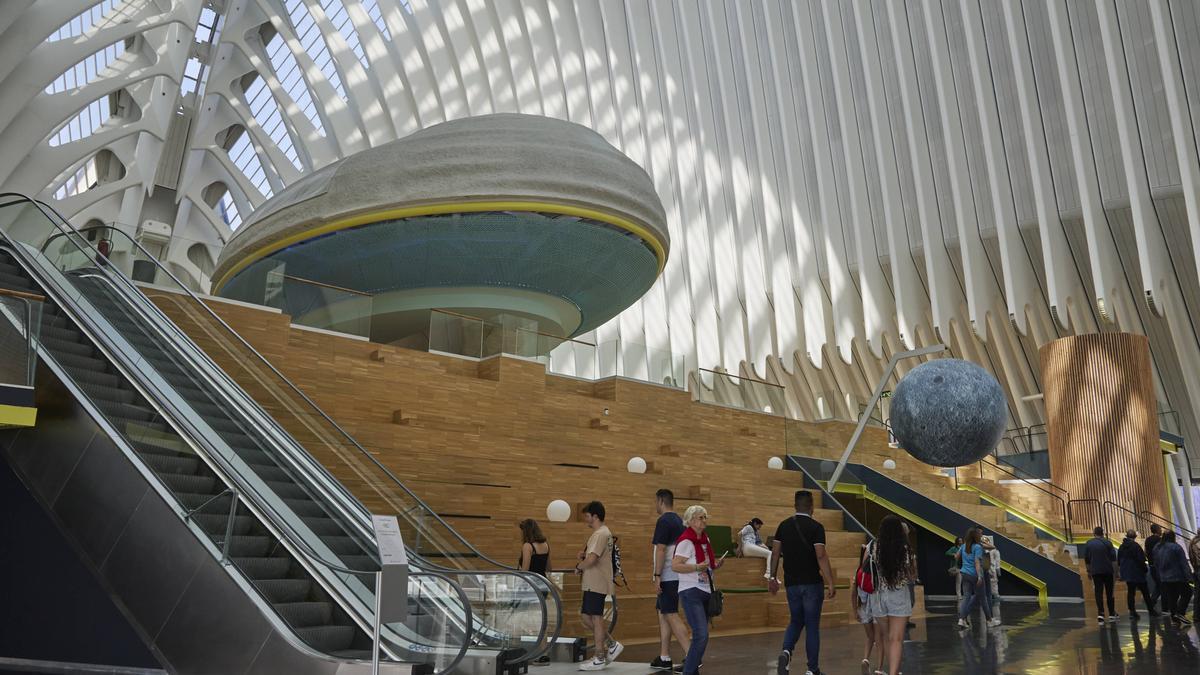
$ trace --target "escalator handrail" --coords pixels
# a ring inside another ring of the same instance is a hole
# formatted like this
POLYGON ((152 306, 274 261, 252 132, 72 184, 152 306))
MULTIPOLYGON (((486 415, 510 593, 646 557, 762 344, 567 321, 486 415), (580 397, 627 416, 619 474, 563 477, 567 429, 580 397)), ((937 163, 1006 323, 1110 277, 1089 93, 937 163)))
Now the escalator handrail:
MULTIPOLYGON (((236 478, 240 476, 218 452, 193 445, 201 455, 209 459, 217 465, 212 467, 213 473, 227 488, 222 494, 231 493, 236 498, 261 510, 261 514, 254 514, 261 522, 268 521, 275 527, 280 540, 292 545, 292 552, 311 564, 351 575, 375 575, 378 570, 357 570, 329 561, 312 549, 286 519, 253 487, 236 478)), ((464 642, 458 649, 464 654, 471 643, 473 631, 473 615, 469 602, 459 584, 452 582, 459 591, 459 599, 467 602, 462 607, 464 626, 464 642)), ((13 240, 0 230, 0 235, 8 245, 8 250, 20 258, 13 240)), ((185 522, 195 513, 214 500, 214 498, 183 514, 185 522)), ((412 574, 446 575, 439 571, 419 569, 412 574)), ((193 434, 176 429, 182 439, 194 438, 193 434)), ((85 326, 77 322, 79 329, 95 341, 85 326)), ((455 615, 459 608, 442 607, 448 614, 455 615)), ((418 644, 409 638, 405 637, 401 639, 412 645, 418 644)), ((121 433, 113 430, 119 436, 122 443, 128 443, 121 433)), ((163 419, 175 424, 171 416, 167 414, 163 419)), ((364 614, 364 620, 368 617, 373 621, 373 615, 364 614)), ((462 659, 458 656, 456 662, 462 659)))
MULTIPOLYGON (((413 558, 421 561, 422 567, 441 571, 446 574, 476 576, 514 576, 520 579, 535 592, 543 592, 554 598, 555 612, 554 636, 548 636, 549 622, 548 601, 541 602, 541 626, 538 634, 544 639, 544 647, 527 653, 523 658, 509 660, 511 664, 521 663, 538 657, 547 652, 555 639, 562 633, 562 611, 561 596, 556 587, 543 577, 530 572, 513 568, 491 569, 458 569, 438 564, 412 550, 413 558)), ((373 574, 368 570, 353 570, 329 561, 308 546, 289 524, 283 523, 289 528, 288 539, 303 550, 304 557, 331 570, 357 575, 373 574)), ((111 287, 115 292, 119 292, 112 280, 106 275, 93 272, 78 275, 82 278, 93 278, 111 287)), ((264 504, 278 520, 278 511, 264 501, 257 490, 252 490, 258 498, 255 503, 264 504)), ((480 628, 474 631, 478 634, 486 634, 492 628, 482 623, 480 628)), ((338 487, 342 487, 341 483, 328 476, 338 487)), ((362 506, 353 496, 349 495, 357 506, 362 506)), ((236 471, 228 470, 231 475, 236 475, 236 471)), ((141 316, 142 319, 149 321, 149 317, 141 316)), ((280 430, 281 434, 286 434, 286 430, 280 430)))
MULTIPOLYGON (((478 550, 386 467, 365 449, 310 398, 197 296, 166 267, 133 238, 109 225, 102 228, 121 232, 138 248, 142 255, 164 273, 213 319, 225 329, 284 384, 303 399, 310 407, 389 479, 423 509, 440 523, 457 539, 479 558, 499 567, 512 570, 512 566, 506 565, 490 558, 478 550)), ((68 232, 64 231, 50 237, 42 245, 43 252, 52 240, 62 237, 79 236, 86 245, 91 246, 71 224, 63 219, 63 223, 72 229, 68 232)), ((0 198, 18 196, 23 197, 44 212, 48 210, 58 216, 57 212, 43 202, 14 193, 0 193, 0 198)), ((339 481, 333 480, 335 484, 352 497, 339 481)))
MULTIPOLYGON (((515 575, 533 589, 541 588, 554 599, 556 618, 553 636, 547 635, 548 619, 547 602, 543 601, 541 634, 545 641, 544 647, 527 655, 528 660, 546 652, 562 631, 562 600, 557 588, 542 577, 500 563, 481 553, 358 443, 297 387, 202 301, 138 242, 124 232, 108 226, 102 226, 120 234, 140 251, 143 257, 163 272, 198 305, 248 350, 292 391, 297 394, 332 427, 380 470, 426 513, 434 517, 456 539, 479 558, 499 568, 495 570, 463 570, 440 565, 413 551, 414 556, 430 568, 451 574, 484 575, 502 574, 515 575)), ((46 203, 15 193, 0 193, 0 198, 9 197, 17 200, 0 205, 6 207, 24 201, 30 203, 60 231, 41 244, 43 252, 54 239, 68 237, 78 246, 86 246, 95 256, 99 255, 83 235, 46 203)), ((361 503, 306 452, 301 452, 303 463, 325 478, 325 487, 332 487, 343 495, 344 503, 356 507, 362 520, 369 517, 361 503)), ((149 305, 160 318, 161 312, 124 274, 112 274, 123 283, 117 285, 105 275, 96 275, 118 291, 117 286, 126 286, 135 300, 134 306, 149 305)), ((305 554, 315 562, 335 570, 340 567, 316 555, 288 524, 288 540, 305 549, 305 554)), ((149 321, 161 330, 164 324, 190 344, 190 339, 170 320, 149 321)), ((227 380, 228 376, 201 350, 196 350, 214 371, 227 380)), ((271 416, 263 414, 263 419, 285 437, 290 437, 271 416)), ((256 491, 252 491, 260 508, 264 501, 256 491)), ((352 575, 370 572, 343 569, 352 575)), ((268 505, 272 513, 281 521, 276 510, 268 505)), ((227 382, 236 392, 241 389, 227 382)))

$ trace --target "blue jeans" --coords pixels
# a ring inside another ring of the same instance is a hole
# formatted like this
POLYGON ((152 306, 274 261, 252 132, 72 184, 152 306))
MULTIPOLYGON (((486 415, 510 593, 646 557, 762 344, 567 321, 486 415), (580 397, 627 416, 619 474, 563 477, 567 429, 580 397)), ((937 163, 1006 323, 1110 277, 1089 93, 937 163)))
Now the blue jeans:
POLYGON ((700 664, 704 653, 706 649, 709 636, 709 625, 707 611, 708 593, 698 588, 689 588, 679 593, 679 599, 686 619, 692 630, 692 635, 689 648, 684 662, 683 673, 687 675, 694 675, 698 673, 700 664))
POLYGON ((992 616, 991 607, 988 597, 989 589, 985 581, 983 589, 977 586, 979 577, 965 573, 960 574, 963 596, 959 611, 959 618, 964 619, 972 614, 977 603, 982 604, 983 611, 986 619, 991 620, 992 616))
POLYGON ((793 654, 801 633, 807 629, 805 645, 808 669, 817 672, 820 646, 820 633, 819 626, 824 597, 824 589, 822 583, 786 586, 786 591, 790 614, 790 621, 784 636, 783 650, 793 654))

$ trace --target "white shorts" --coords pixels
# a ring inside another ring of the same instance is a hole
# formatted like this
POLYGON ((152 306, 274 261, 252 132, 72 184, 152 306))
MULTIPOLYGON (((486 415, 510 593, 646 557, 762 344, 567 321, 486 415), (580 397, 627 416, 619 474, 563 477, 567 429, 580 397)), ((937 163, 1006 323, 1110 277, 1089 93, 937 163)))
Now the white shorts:
POLYGON ((891 588, 884 586, 878 587, 870 597, 870 613, 873 618, 889 616, 896 617, 908 617, 913 614, 913 608, 907 585, 896 588, 891 588))

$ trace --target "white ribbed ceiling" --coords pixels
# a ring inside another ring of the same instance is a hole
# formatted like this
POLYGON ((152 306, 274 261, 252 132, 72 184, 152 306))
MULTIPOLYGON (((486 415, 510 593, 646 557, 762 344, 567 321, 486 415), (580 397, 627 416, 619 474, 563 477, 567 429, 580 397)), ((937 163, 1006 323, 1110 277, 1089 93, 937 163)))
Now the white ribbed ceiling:
POLYGON ((1190 0, 746 0, 679 2, 642 0, 66 0, 7 0, 0 4, 0 151, 2 187, 53 198, 77 222, 162 220, 175 228, 167 259, 201 286, 229 229, 273 193, 326 163, 448 119, 494 112, 522 112, 568 119, 594 129, 650 172, 667 208, 674 249, 661 280, 643 300, 589 337, 602 343, 620 340, 624 373, 654 380, 662 353, 683 354, 689 367, 722 368, 786 385, 792 414, 805 418, 856 416, 891 352, 938 341, 995 372, 1009 391, 1012 427, 1043 422, 1039 393, 1038 345, 1067 334, 1121 330, 1149 335, 1166 425, 1200 440, 1200 349, 1194 317, 1200 310, 1200 170, 1196 131, 1200 116, 1200 4, 1190 0))

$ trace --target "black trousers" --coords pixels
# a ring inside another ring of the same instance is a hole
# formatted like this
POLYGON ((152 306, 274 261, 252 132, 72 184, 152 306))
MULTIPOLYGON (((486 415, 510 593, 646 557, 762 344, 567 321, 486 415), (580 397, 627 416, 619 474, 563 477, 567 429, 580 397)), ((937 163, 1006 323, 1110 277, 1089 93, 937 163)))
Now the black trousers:
POLYGON ((1150 576, 1154 583, 1151 599, 1152 603, 1158 603, 1163 594, 1163 589, 1158 572, 1152 564, 1149 567, 1150 576))
POLYGON ((1191 599, 1192 593, 1189 583, 1185 581, 1168 581, 1163 583, 1164 610, 1171 615, 1182 615, 1186 614, 1191 599))
POLYGON ((1108 615, 1116 615, 1114 593, 1114 578, 1113 574, 1093 574, 1092 578, 1099 617, 1105 615, 1104 599, 1107 598, 1108 610, 1108 615))
POLYGON ((1136 592, 1140 590, 1148 612, 1154 612, 1154 605, 1151 599, 1147 582, 1126 582, 1127 588, 1127 604, 1129 612, 1132 613, 1136 611, 1135 603, 1136 599, 1136 592))

